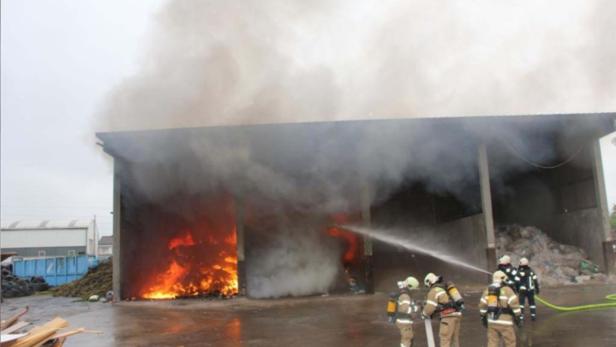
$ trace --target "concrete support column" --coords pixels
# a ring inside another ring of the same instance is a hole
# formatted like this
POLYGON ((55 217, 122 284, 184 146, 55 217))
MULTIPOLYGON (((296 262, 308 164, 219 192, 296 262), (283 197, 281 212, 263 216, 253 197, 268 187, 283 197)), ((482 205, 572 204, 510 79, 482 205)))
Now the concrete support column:
POLYGON ((240 201, 236 198, 234 201, 235 214, 235 218, 237 246, 237 258, 238 294, 244 297, 247 293, 246 277, 245 256, 245 236, 244 217, 244 213, 242 205, 240 201))
POLYGON ((486 244, 487 270, 491 271, 496 264, 495 237, 492 203, 490 180, 489 165, 486 145, 482 143, 479 147, 478 152, 478 158, 479 174, 481 197, 482 207, 486 237, 486 244))
MULTIPOLYGON (((364 236, 363 239, 364 253, 363 251, 364 279, 366 287, 366 293, 373 294, 374 292, 373 260, 373 242, 370 237, 364 236)), ((365 227, 370 227, 371 223, 371 192, 368 186, 364 186, 361 193, 361 212, 362 222, 365 227)))
POLYGON ((120 165, 118 160, 114 158, 114 169, 113 192, 113 231, 112 254, 112 288, 114 295, 114 301, 118 301, 122 300, 122 250, 121 215, 122 211, 121 192, 120 165))
POLYGON ((602 242, 605 271, 610 274, 616 274, 616 241, 612 239, 610 230, 609 217, 609 209, 607 204, 607 200, 604 174, 601 155, 600 144, 599 140, 595 140, 593 144, 593 176, 594 176, 596 204, 601 220, 602 242))

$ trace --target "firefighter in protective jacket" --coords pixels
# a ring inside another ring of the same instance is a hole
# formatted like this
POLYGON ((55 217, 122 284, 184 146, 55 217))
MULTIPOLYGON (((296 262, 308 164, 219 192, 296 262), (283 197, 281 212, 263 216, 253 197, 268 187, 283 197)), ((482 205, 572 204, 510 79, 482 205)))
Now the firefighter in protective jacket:
POLYGON ((536 319, 536 314, 535 293, 539 295, 539 284, 537 276, 529 266, 529 262, 527 258, 521 258, 515 279, 517 284, 520 304, 522 311, 521 319, 524 319, 524 310, 526 298, 528 301, 530 310, 531 318, 534 322, 536 319))
POLYGON ((520 320, 521 310, 518 302, 518 298, 514 291, 508 286, 503 283, 507 280, 507 275, 501 271, 496 271, 493 275, 493 283, 484 291, 480 300, 479 308, 483 323, 487 328, 488 347, 498 347, 502 339, 505 347, 516 347, 516 337, 514 327, 514 323, 520 325, 520 320))
POLYGON ((422 314, 425 317, 431 317, 436 313, 440 318, 439 333, 440 347, 459 346, 460 321, 462 316, 463 304, 451 297, 455 295, 453 291, 447 287, 455 289, 455 293, 460 294, 452 284, 444 284, 442 278, 430 272, 424 279, 424 283, 429 289, 425 305, 422 314))
POLYGON ((398 282, 399 292, 397 303, 397 311, 395 321, 396 326, 400 329, 401 340, 400 347, 412 347, 414 334, 413 333, 413 315, 418 313, 418 308, 411 296, 411 291, 418 289, 419 283, 417 279, 411 276, 406 279, 406 280, 398 282))
POLYGON ((511 258, 507 255, 503 255, 499 260, 499 262, 497 270, 501 271, 506 274, 507 278, 504 284, 508 286, 515 291, 517 290, 515 278, 517 274, 516 268, 511 264, 511 258))

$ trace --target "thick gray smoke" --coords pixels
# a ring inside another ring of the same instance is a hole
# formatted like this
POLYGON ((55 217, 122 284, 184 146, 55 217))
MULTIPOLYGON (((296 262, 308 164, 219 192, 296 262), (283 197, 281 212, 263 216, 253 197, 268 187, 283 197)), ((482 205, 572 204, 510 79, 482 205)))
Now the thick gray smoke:
POLYGON ((290 221, 286 221, 274 230, 270 230, 270 238, 267 245, 252 251, 247 260, 247 282, 248 294, 255 298, 264 298, 307 295, 317 293, 327 293, 332 289, 332 285, 343 269, 340 260, 340 248, 335 239, 318 232, 321 226, 316 223, 308 224, 298 224, 290 221))
MULTIPOLYGON (((276 123, 446 115, 450 116, 604 111, 616 109, 615 26, 616 2, 565 2, 533 1, 529 3, 484 1, 462 4, 440 1, 329 2, 325 1, 185 1, 171 1, 159 12, 149 48, 143 58, 143 70, 114 89, 101 113, 101 128, 109 130, 133 130, 241 124, 276 123)), ((212 130, 205 136, 198 132, 178 137, 130 138, 119 151, 136 164, 128 169, 140 193, 153 201, 163 201, 170 196, 225 191, 250 205, 283 207, 287 211, 324 214, 360 210, 362 192, 369 192, 371 204, 378 203, 406 182, 421 181, 433 192, 452 194, 462 201, 478 201, 472 186, 477 181, 476 146, 472 136, 490 134, 488 140, 504 141, 522 155, 539 162, 549 162, 556 155, 540 142, 542 134, 551 132, 549 126, 533 129, 504 126, 442 127, 438 124, 368 123, 306 124, 303 132, 289 126, 241 128, 234 131, 212 130)), ((310 225, 288 226, 271 248, 250 265, 257 276, 249 279, 251 294, 258 297, 302 294, 325 291, 335 276, 336 266, 322 267, 323 262, 339 259, 339 248, 321 247, 314 237, 297 231, 310 225)), ((503 173, 530 168, 517 162, 503 162, 497 169, 503 173)), ((558 148, 568 154, 576 148, 558 148)))

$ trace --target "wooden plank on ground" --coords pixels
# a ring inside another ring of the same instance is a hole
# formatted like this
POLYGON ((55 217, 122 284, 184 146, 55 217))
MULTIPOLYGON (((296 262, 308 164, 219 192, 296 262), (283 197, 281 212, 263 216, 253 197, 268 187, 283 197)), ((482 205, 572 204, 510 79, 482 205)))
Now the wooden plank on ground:
POLYGON ((5 329, 0 332, 0 334, 4 335, 5 334, 10 334, 24 327, 29 325, 31 323, 24 321, 20 321, 16 323, 5 329))
POLYGON ((28 312, 29 308, 27 305, 23 310, 5 320, 0 321, 0 330, 4 330, 18 321, 18 319, 24 315, 28 312))

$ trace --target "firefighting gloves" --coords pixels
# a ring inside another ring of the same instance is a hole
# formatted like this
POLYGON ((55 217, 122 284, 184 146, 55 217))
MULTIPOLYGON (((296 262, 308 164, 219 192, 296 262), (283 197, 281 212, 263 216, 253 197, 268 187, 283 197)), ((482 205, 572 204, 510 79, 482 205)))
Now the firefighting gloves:
POLYGON ((514 316, 514 321, 516 325, 516 326, 521 327, 523 326, 523 321, 521 317, 522 316, 514 316))

